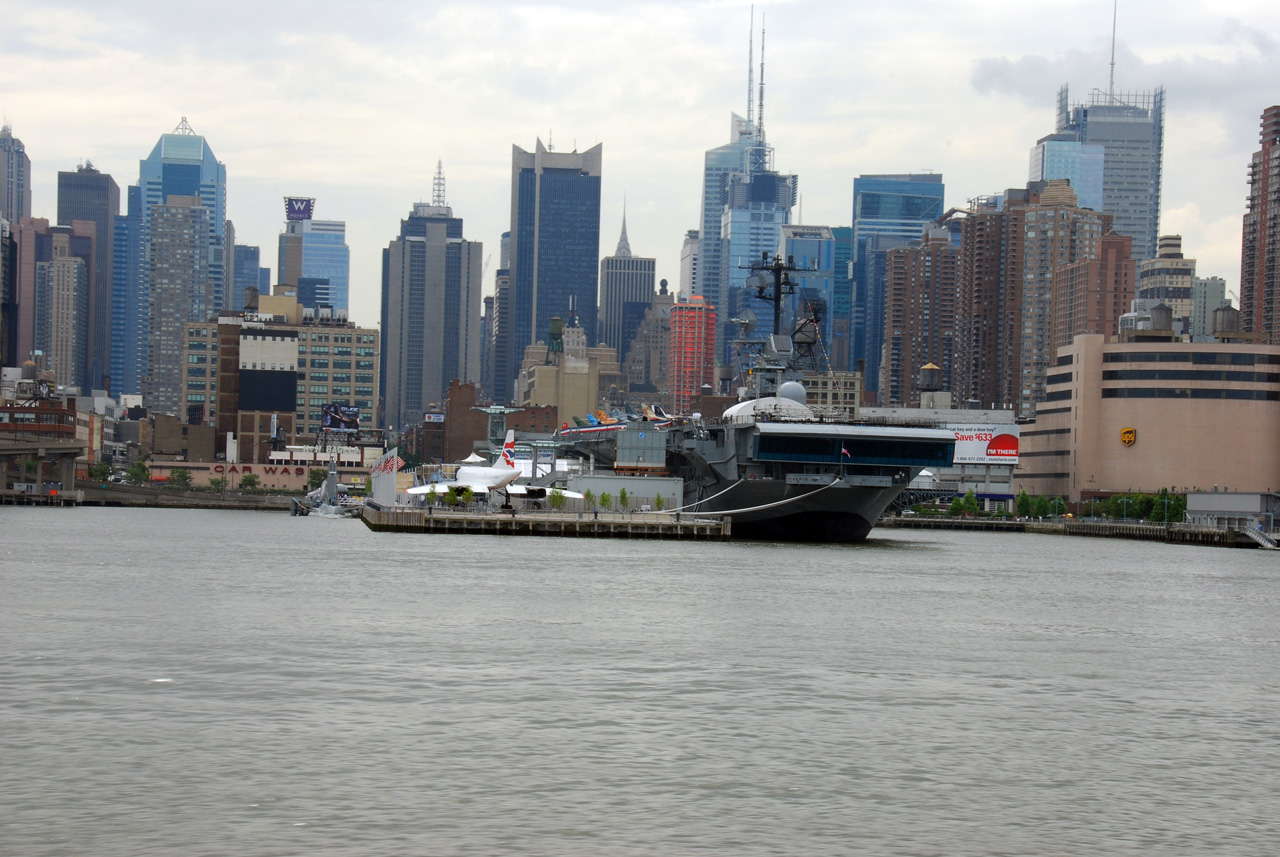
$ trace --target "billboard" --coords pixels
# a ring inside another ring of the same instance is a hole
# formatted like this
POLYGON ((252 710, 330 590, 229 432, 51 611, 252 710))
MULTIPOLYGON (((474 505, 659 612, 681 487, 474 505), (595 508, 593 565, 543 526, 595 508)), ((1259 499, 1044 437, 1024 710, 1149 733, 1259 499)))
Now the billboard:
POLYGON ((299 198, 285 197, 286 217, 288 221, 311 221, 315 201, 314 198, 299 198))
POLYGON ((441 413, 426 412, 428 413, 424 413, 424 423, 445 423, 445 415, 441 413))
POLYGON ((322 406, 321 415, 321 427, 323 431, 357 432, 360 428, 360 408, 334 404, 327 404, 322 406))
POLYGON ((995 425, 970 425, 950 424, 945 427, 954 433, 956 440, 953 464, 996 464, 1017 465, 1019 458, 1019 426, 1015 424, 995 425))

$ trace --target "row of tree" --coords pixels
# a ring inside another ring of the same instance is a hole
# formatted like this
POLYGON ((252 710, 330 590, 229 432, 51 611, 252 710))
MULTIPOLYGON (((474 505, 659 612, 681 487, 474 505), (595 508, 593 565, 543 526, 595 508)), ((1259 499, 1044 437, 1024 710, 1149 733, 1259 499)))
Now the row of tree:
MULTIPOLYGON (((1186 496, 1163 489, 1156 495, 1138 492, 1112 495, 1104 499, 1081 501, 1078 508, 1081 516, 1102 517, 1119 520, 1139 520, 1153 522, 1180 522, 1184 519, 1186 507, 1186 496)), ((1029 496, 1024 489, 1015 499, 1015 510, 1018 515, 1024 517, 1047 517, 1065 514, 1068 506, 1062 497, 1029 496)))

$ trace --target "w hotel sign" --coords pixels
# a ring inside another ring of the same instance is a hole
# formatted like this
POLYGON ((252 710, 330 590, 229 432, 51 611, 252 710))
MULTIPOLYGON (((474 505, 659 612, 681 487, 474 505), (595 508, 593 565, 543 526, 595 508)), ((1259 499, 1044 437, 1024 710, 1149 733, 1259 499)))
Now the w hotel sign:
POLYGON ((299 198, 285 197, 286 216, 288 221, 307 221, 311 220, 314 206, 315 198, 299 198))

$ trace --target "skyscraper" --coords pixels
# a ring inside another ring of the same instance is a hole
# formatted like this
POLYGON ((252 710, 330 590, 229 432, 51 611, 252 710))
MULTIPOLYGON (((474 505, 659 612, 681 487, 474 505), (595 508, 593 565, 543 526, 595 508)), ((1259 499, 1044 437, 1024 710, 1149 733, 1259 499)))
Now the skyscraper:
POLYGON ((23 218, 16 231, 16 357, 24 361, 39 352, 43 359, 36 362, 55 373, 57 384, 85 389, 88 385, 87 358, 89 335, 89 296, 92 285, 96 226, 92 221, 75 221, 69 226, 52 226, 44 218, 23 218))
POLYGON ((316 309, 323 304, 338 310, 347 310, 349 302, 349 249, 345 241, 345 221, 313 220, 310 209, 315 200, 292 198, 286 200, 288 218, 286 231, 279 235, 278 283, 296 288, 299 304, 316 309), (287 205, 299 202, 309 203, 303 212, 297 213, 287 205))
POLYGON ((1068 179, 1078 196, 1080 207, 1103 211, 1103 183, 1106 147, 1098 143, 1082 143, 1076 133, 1056 133, 1040 139, 1032 150, 1030 164, 1029 181, 1034 182, 1052 179, 1068 179))
POLYGON ((956 303, 959 250, 951 244, 946 229, 925 227, 923 244, 907 248, 897 248, 887 252, 887 267, 884 347, 879 388, 879 401, 886 406, 918 406, 920 402, 919 370, 930 362, 942 370, 943 390, 951 390, 956 326, 956 303))
MULTIPOLYGON (((190 270, 180 276, 210 284, 210 299, 199 305, 205 313, 220 311, 223 305, 228 248, 225 239, 226 215, 226 167, 217 161, 204 137, 196 135, 184 117, 173 133, 162 135, 148 157, 140 162, 139 183, 128 190, 127 213, 115 219, 115 274, 113 286, 112 340, 112 386, 115 393, 137 394, 142 390, 142 375, 148 371, 152 329, 152 276, 154 271, 152 221, 156 209, 167 206, 170 197, 181 197, 185 201, 177 207, 190 208, 186 201, 194 200, 208 212, 203 221, 208 224, 199 258, 179 255, 168 263, 190 265, 190 270)), ((191 220, 196 216, 186 212, 180 219, 191 220)), ((205 317, 184 320, 208 321, 205 317)))
POLYGON ((864 175, 854 180, 852 243, 853 280, 851 364, 856 368, 861 360, 864 372, 864 390, 875 391, 878 385, 884 326, 885 253, 891 248, 907 246, 920 240, 922 226, 942 216, 945 187, 940 173, 864 175))
POLYGON ((1240 303, 1242 329, 1248 331, 1265 334, 1269 343, 1280 343, 1280 274, 1276 271, 1280 258, 1280 225, 1276 222, 1280 214, 1280 105, 1267 108, 1263 113, 1261 121, 1261 148, 1252 155, 1249 171, 1249 189, 1248 206, 1243 222, 1240 303))
MULTIPOLYGON (((1110 215, 1078 207, 1076 195, 1065 179, 1008 190, 1003 197, 977 202, 962 223, 963 235, 959 290, 957 364, 952 385, 959 399, 976 401, 983 407, 1016 407, 1020 416, 1032 417, 1045 395, 1046 371, 1054 356, 1054 276, 1059 269, 1084 259, 1098 259, 1111 224, 1110 215)), ((1120 266, 1120 260, 1113 259, 1109 268, 1120 266)))
POLYGON ((270 269, 260 266, 261 252, 258 246, 236 244, 233 249, 232 278, 233 285, 227 309, 234 311, 244 310, 245 291, 250 287, 258 289, 260 295, 271 293, 270 269))
POLYGON ((700 395, 705 385, 715 386, 715 346, 716 310, 699 295, 671 305, 668 316, 669 340, 667 379, 674 407, 679 414, 689 413, 693 398, 700 395))
POLYGON ((833 333, 831 308, 835 299, 836 282, 835 257, 835 241, 831 228, 819 225, 785 225, 781 227, 780 244, 776 251, 784 259, 791 259, 800 271, 791 275, 795 290, 784 314, 787 334, 802 320, 816 315, 819 321, 820 342, 814 343, 819 359, 816 366, 824 371, 832 367, 831 349, 833 333))
POLYGON ((624 212, 621 235, 614 255, 602 259, 600 263, 600 304, 597 343, 614 346, 621 362, 654 296, 656 259, 633 256, 626 233, 626 220, 624 212))
POLYGON ((31 216, 32 201, 31 186, 31 162, 25 151, 25 147, 21 140, 13 137, 11 127, 7 124, 0 127, 0 219, 6 219, 15 225, 20 218, 31 216))
POLYGON ((114 218, 111 360, 110 369, 112 394, 139 393, 144 360, 148 294, 146 280, 147 249, 143 239, 142 210, 142 189, 136 186, 126 188, 126 212, 114 218))
MULTIPOLYGON (((1085 192, 1080 201, 1081 207, 1089 207, 1092 184, 1086 177, 1089 173, 1087 147, 1097 145, 1103 146, 1102 200, 1099 210, 1114 216, 1114 231, 1133 238, 1133 256, 1140 261, 1156 255, 1162 174, 1164 88, 1159 86, 1153 92, 1125 93, 1093 91, 1086 102, 1070 106, 1068 87, 1064 84, 1059 91, 1055 134, 1044 140, 1059 142, 1077 141, 1081 145, 1077 176, 1081 181, 1077 193, 1085 192)), ((1041 177, 1045 180, 1073 178, 1068 160, 1059 162, 1047 157, 1041 177)))
POLYGON ((852 227, 832 227, 834 246, 834 290, 830 313, 832 321, 832 341, 830 347, 832 368, 837 371, 848 371, 850 367, 850 352, 852 332, 853 298, 853 273, 852 268, 853 246, 852 227))
POLYGON ((430 204, 418 203, 401 225, 400 236, 391 242, 383 255, 383 361, 385 417, 388 424, 401 429, 420 424, 430 404, 442 409, 445 393, 452 379, 471 384, 480 379, 480 317, 483 258, 482 244, 463 238, 463 220, 455 217, 441 194, 430 204))
POLYGON ((499 350, 502 363, 495 363, 495 399, 504 402, 509 395, 526 347, 548 334, 551 317, 564 318, 568 326, 578 326, 587 331, 592 346, 597 328, 600 199, 603 149, 601 143, 584 152, 550 152, 539 139, 532 153, 513 145, 512 160, 510 314, 498 309, 495 335, 508 338, 499 350))
MULTIPOLYGON (((1196 260, 1187 258, 1183 255, 1180 235, 1159 236, 1156 256, 1145 260, 1138 264, 1136 297, 1140 299, 1150 299, 1161 302, 1170 307, 1176 317, 1190 318, 1192 314, 1192 292, 1196 271, 1196 260)), ((1209 310, 1218 308, 1216 304, 1209 310)))
MULTIPOLYGON (((186 417, 184 334, 189 321, 207 322, 216 309, 216 286, 211 270, 210 235, 214 230, 211 209, 203 205, 200 197, 169 194, 165 203, 151 206, 147 246, 149 292, 144 370, 140 379, 144 405, 153 412, 186 417)), ((203 405, 206 400, 203 396, 195 403, 203 405)))
POLYGON ((70 226, 76 219, 95 223, 94 255, 91 288, 88 297, 87 341, 86 348, 87 373, 86 383, 97 389, 105 388, 110 377, 114 243, 114 223, 119 211, 119 188, 111 176, 102 173, 87 162, 75 171, 59 171, 58 176, 58 202, 57 221, 59 226, 70 226))
POLYGON ((679 290, 688 295, 694 294, 700 268, 698 263, 700 248, 699 230, 688 230, 682 244, 680 260, 680 273, 679 290))
POLYGON ((16 246, 9 221, 0 217, 0 366, 14 366, 18 364, 15 351, 15 343, 17 312, 15 289, 16 255, 16 246))
MULTIPOLYGON (((794 175, 782 175, 771 169, 772 147, 765 147, 765 157, 758 161, 752 152, 753 170, 748 173, 731 173, 725 179, 720 233, 723 252, 720 278, 722 285, 722 300, 719 305, 718 358, 728 362, 731 350, 729 343, 735 334, 731 320, 749 307, 761 318, 771 317, 772 305, 757 298, 754 290, 743 288, 752 273, 751 265, 760 263, 766 254, 771 258, 780 250, 783 227, 791 222, 791 211, 798 199, 798 178, 794 175)), ((771 330, 758 329, 758 335, 767 335, 771 330)))
POLYGON ((724 301, 723 282, 724 251, 721 234, 725 187, 730 174, 749 174, 750 153, 756 146, 756 133, 752 122, 734 113, 731 117, 730 140, 724 145, 708 150, 705 155, 701 207, 700 229, 698 230, 697 275, 693 278, 691 294, 700 295, 713 305, 718 306, 724 301))
POLYGON ((1119 319, 1130 307, 1134 297, 1135 263, 1131 256, 1132 238, 1114 232, 1108 232, 1099 237, 1097 253, 1054 269, 1051 282, 1051 312, 1053 320, 1052 358, 1058 349, 1070 346, 1076 336, 1086 334, 1113 336, 1119 333, 1119 319))

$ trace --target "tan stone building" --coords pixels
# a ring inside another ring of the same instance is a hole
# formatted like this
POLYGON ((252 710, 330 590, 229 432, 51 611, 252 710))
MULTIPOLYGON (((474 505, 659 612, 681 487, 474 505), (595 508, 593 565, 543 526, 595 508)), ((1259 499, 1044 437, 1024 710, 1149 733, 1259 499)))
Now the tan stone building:
POLYGON ((518 404, 522 407, 554 406, 561 421, 571 421, 572 416, 583 417, 607 404, 617 394, 621 394, 623 382, 616 349, 607 346, 587 347, 584 329, 575 327, 563 327, 562 347, 553 341, 552 347, 541 341, 526 348, 518 382, 518 404))
POLYGON ((1034 495, 1063 496, 1073 501, 1115 492, 1228 488, 1233 491, 1271 492, 1280 489, 1280 347, 1253 343, 1107 342, 1102 335, 1083 335, 1061 350, 1046 376, 1046 394, 1033 423, 1022 425, 1020 464, 1014 475, 1015 488, 1034 495))
POLYGON ((378 399, 379 334, 376 328, 361 328, 339 316, 306 312, 292 296, 261 296, 259 306, 241 315, 220 317, 216 322, 187 325, 183 339, 185 395, 188 415, 204 412, 199 421, 217 425, 219 452, 225 452, 228 432, 238 437, 238 459, 245 462, 266 461, 272 446, 313 442, 322 427, 322 407, 331 404, 360 408, 362 430, 375 430, 373 418, 378 399), (277 441, 272 440, 273 419, 277 441))

